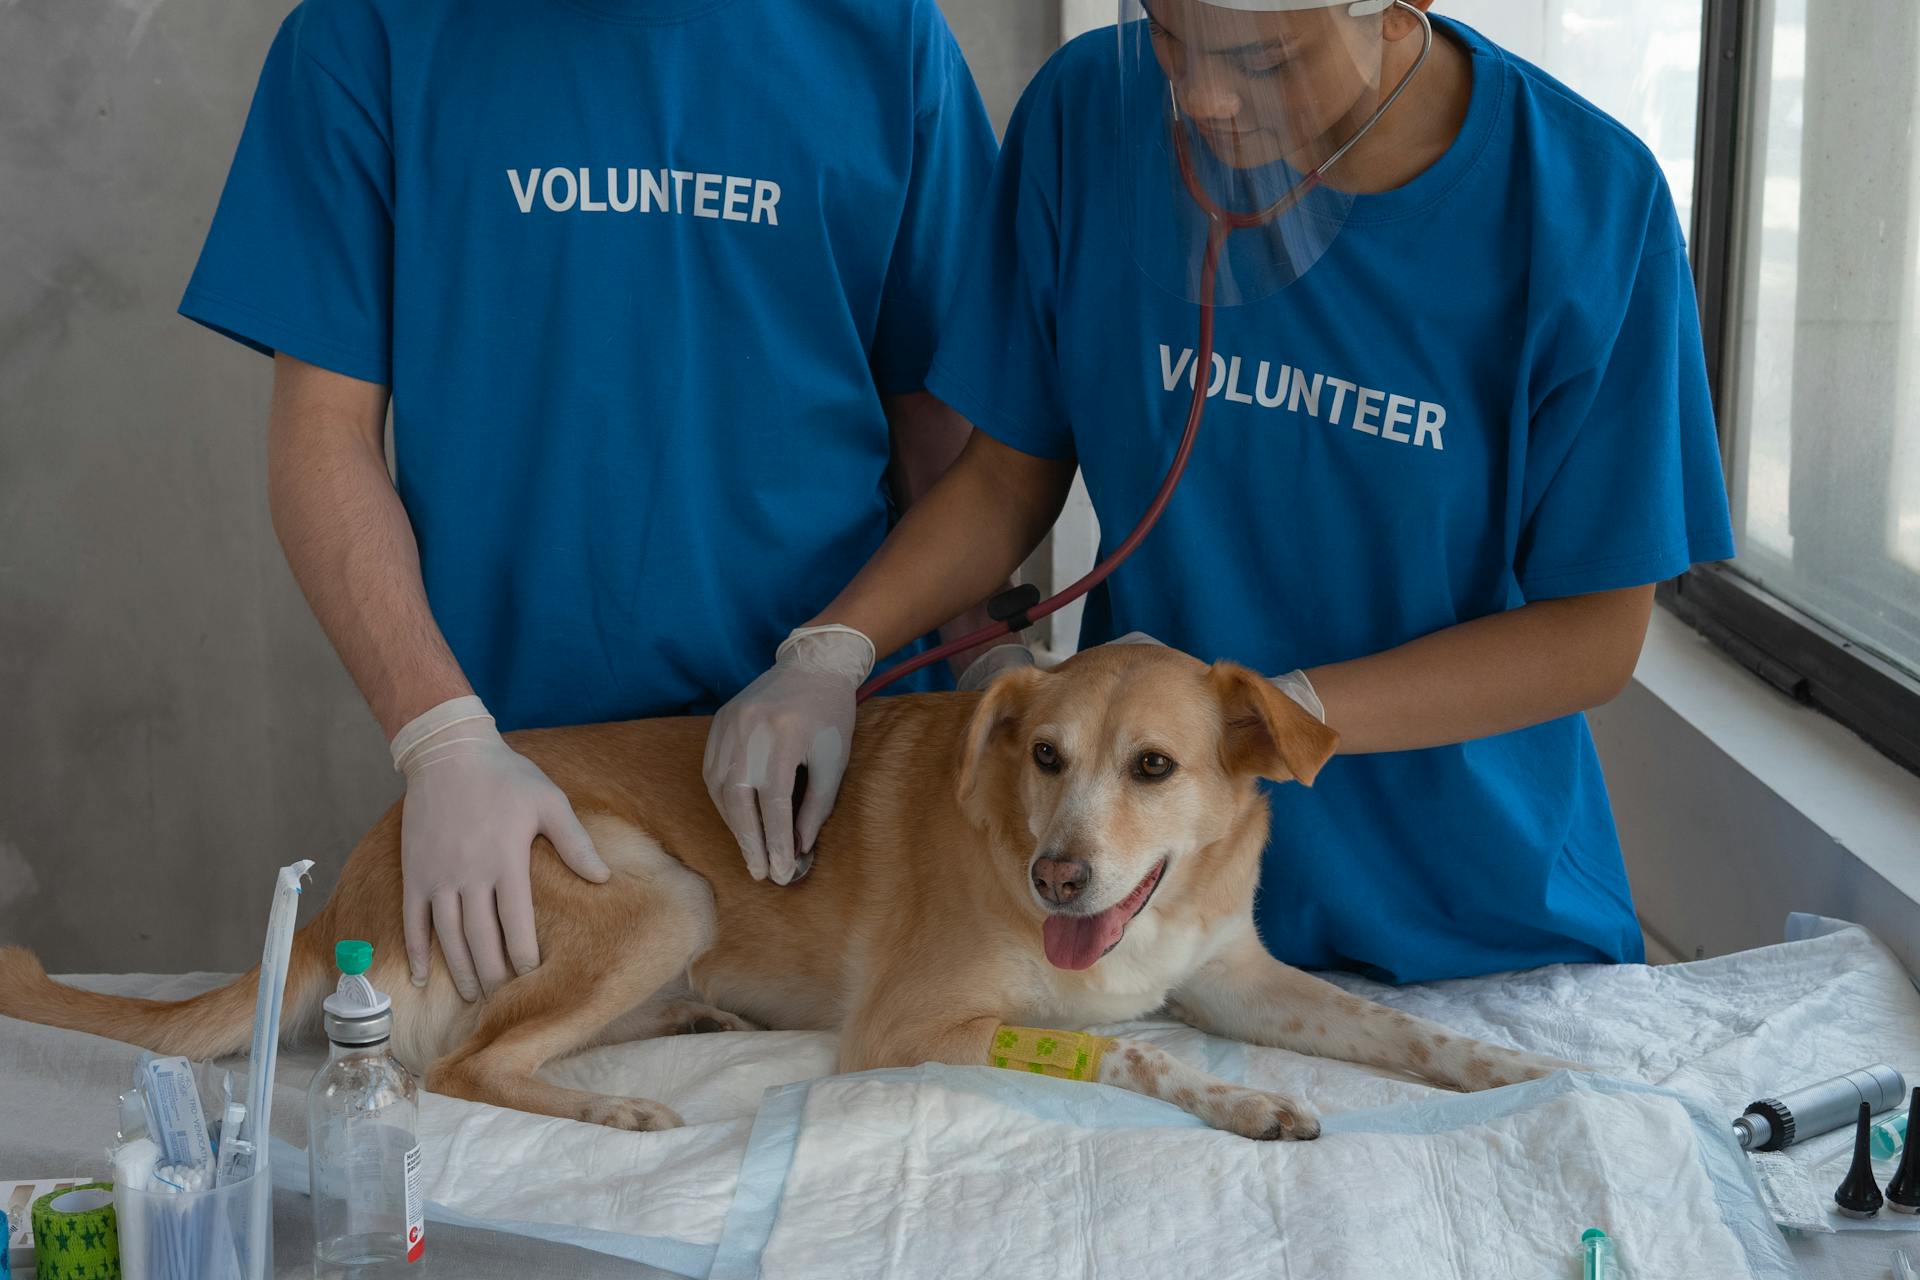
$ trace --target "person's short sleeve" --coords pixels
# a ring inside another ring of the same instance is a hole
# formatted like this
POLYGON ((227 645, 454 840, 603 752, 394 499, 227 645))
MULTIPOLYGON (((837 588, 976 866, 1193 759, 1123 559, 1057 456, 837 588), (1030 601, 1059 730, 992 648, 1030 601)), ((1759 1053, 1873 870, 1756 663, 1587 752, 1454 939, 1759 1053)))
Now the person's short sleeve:
POLYGON ((376 86, 383 81, 355 51, 352 30, 331 14, 323 24, 310 4, 293 11, 271 48, 214 220, 180 307, 181 314, 267 354, 277 351, 357 379, 386 384, 390 368, 393 164, 386 107, 376 86))
POLYGON ((928 390, 994 439, 1019 451, 1053 460, 1076 456, 1070 422, 1062 406, 1056 332, 1060 243, 1059 206, 1060 183, 1059 134, 1053 90, 1058 54, 1029 87, 1010 121, 984 205, 973 223, 974 242, 941 328, 939 345, 927 381, 928 390))
POLYGON ((876 385, 883 395, 903 394, 923 389, 935 346, 942 314, 959 278, 992 170, 997 147, 991 122, 961 51, 937 7, 928 0, 916 18, 916 112, 908 189, 884 287, 872 357, 876 385))
POLYGON ((1516 577, 1526 599, 1554 598, 1644 585, 1676 576, 1693 563, 1731 558, 1735 551, 1688 259, 1675 228, 1639 260, 1623 314, 1592 367, 1553 392, 1535 412, 1526 459, 1523 521, 1516 554, 1516 577))

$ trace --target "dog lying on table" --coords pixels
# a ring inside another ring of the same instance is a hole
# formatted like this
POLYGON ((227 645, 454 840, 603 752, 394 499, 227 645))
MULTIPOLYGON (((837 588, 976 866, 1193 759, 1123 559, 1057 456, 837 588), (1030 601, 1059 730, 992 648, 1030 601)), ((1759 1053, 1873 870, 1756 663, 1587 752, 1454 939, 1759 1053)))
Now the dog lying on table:
MULTIPOLYGON (((332 983, 331 945, 348 936, 375 943, 374 983, 394 999, 395 1051, 438 1094, 639 1131, 680 1124, 660 1102, 564 1089, 538 1077, 542 1065, 586 1047, 694 1030, 839 1029, 841 1071, 937 1063, 993 1065, 1115 1085, 1174 1103, 1215 1127, 1256 1139, 1313 1139, 1320 1125, 1308 1100, 1219 1081, 1149 1044, 1071 1030, 1165 1011, 1210 1034, 1401 1071, 1464 1092, 1531 1079, 1572 1064, 1483 1043, 1349 994, 1273 959, 1256 936, 1250 912, 1269 821, 1258 778, 1309 784, 1336 747, 1336 736, 1255 673, 1149 645, 1089 649, 1052 671, 1012 670, 980 694, 914 695, 878 700, 862 708, 848 772, 809 878, 785 888, 754 881, 702 782, 706 719, 678 718, 523 732, 512 742, 565 791, 614 876, 595 886, 569 872, 542 838, 531 865, 542 965, 471 1005, 460 998, 437 952, 427 986, 410 985, 402 938, 399 804, 359 842, 330 900, 294 940, 285 1001, 289 1034, 313 1026, 332 983), (686 979, 698 999, 656 998, 686 979)), ((0 1013, 202 1059, 243 1051, 250 1037, 256 976, 175 1004, 104 996, 54 984, 27 950, 0 949, 0 1013)))

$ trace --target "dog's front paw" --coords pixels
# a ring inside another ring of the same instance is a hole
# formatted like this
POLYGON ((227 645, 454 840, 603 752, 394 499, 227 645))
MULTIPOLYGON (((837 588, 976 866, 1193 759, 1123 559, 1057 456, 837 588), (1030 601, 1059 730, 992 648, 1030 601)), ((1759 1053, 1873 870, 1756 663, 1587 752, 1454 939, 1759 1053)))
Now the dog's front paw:
POLYGON ((636 1098, 603 1097, 582 1106, 577 1117, 582 1122, 635 1132, 649 1132, 681 1127, 685 1121, 671 1108, 649 1100, 636 1098))
POLYGON ((1246 1089, 1231 1088, 1222 1094, 1208 1096, 1209 1114, 1202 1116, 1214 1127, 1256 1140, 1313 1140, 1321 1134, 1320 1121, 1312 1108, 1301 1100, 1282 1094, 1246 1089))

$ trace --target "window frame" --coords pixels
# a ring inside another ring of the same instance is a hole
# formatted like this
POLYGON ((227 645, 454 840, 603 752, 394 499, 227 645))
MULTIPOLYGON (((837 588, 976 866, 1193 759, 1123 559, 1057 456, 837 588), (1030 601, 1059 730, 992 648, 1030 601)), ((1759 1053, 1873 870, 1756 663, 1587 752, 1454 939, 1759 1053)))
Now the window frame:
MULTIPOLYGON (((1695 566, 1657 589, 1658 601, 1776 689, 1831 716, 1907 769, 1920 774, 1920 682, 1742 575, 1733 562, 1695 566)), ((1755 73, 1755 27, 1760 15, 1754 0, 1704 0, 1690 246, 1704 343, 1723 461, 1731 491, 1735 425, 1726 409, 1737 370, 1729 334, 1742 208, 1743 127, 1750 79, 1755 73)))

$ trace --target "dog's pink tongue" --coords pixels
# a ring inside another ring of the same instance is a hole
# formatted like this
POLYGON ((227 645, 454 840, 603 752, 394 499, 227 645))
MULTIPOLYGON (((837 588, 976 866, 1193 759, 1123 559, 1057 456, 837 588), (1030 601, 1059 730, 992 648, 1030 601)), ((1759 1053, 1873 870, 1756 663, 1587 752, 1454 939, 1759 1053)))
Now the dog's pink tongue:
POLYGON ((1068 970, 1083 970, 1091 967, 1118 941, 1124 930, 1128 917, 1123 904, 1117 905, 1091 917, 1049 916, 1043 924, 1044 949, 1049 962, 1056 967, 1068 970))

